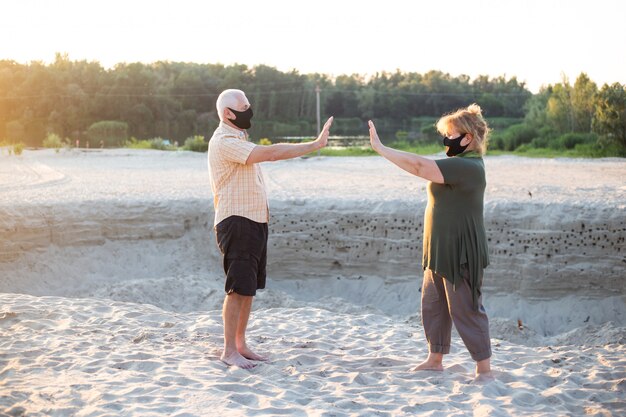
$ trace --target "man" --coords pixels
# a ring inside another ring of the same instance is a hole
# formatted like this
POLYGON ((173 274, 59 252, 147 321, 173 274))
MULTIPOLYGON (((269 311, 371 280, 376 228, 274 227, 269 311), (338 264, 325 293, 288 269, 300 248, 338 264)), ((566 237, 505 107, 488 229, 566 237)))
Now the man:
POLYGON ((326 146, 333 117, 329 118, 317 139, 312 142, 297 144, 277 144, 266 146, 256 145, 248 141, 247 129, 251 128, 252 109, 243 91, 229 88, 219 95, 216 105, 220 123, 209 143, 208 159, 211 184, 214 197, 216 239, 223 256, 223 263, 226 276, 225 290, 226 294, 223 307, 224 347, 221 359, 224 363, 247 369, 254 367, 253 361, 262 361, 268 359, 255 353, 247 346, 245 334, 253 300, 257 289, 265 288, 266 272, 266 259, 269 213, 267 198, 260 162, 290 159, 310 153, 326 146))

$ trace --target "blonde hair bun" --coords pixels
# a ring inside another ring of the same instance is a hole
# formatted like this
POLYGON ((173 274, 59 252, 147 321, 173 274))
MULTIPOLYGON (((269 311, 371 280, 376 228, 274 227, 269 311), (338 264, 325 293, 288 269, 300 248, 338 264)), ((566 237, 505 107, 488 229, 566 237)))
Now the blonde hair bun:
POLYGON ((478 104, 474 103, 467 107, 467 111, 472 114, 483 117, 482 116, 482 110, 480 106, 478 104))

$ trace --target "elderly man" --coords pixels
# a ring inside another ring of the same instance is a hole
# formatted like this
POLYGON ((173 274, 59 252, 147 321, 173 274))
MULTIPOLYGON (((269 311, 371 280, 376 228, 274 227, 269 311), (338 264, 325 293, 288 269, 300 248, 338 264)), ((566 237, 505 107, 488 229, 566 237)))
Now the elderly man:
POLYGON ((226 276, 225 290, 226 294, 223 306, 224 348, 221 359, 224 363, 247 369, 255 366, 254 361, 268 360, 247 347, 245 335, 255 290, 265 288, 266 274, 266 259, 269 213, 267 198, 260 162, 289 159, 307 154, 326 146, 333 117, 326 122, 319 136, 315 141, 298 144, 277 144, 266 146, 256 145, 248 141, 247 129, 251 127, 252 109, 243 91, 229 88, 219 95, 216 105, 220 123, 209 143, 208 157, 210 178, 214 199, 216 239, 223 256, 223 263, 226 276))

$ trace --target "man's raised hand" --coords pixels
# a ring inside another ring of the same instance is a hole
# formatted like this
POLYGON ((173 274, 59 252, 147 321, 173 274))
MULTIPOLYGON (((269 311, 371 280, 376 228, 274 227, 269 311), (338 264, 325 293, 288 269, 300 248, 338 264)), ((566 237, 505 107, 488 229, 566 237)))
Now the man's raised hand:
POLYGON ((327 146, 330 128, 333 122, 334 116, 331 116, 325 123, 317 139, 316 138, 316 142, 318 142, 319 148, 317 149, 327 146))

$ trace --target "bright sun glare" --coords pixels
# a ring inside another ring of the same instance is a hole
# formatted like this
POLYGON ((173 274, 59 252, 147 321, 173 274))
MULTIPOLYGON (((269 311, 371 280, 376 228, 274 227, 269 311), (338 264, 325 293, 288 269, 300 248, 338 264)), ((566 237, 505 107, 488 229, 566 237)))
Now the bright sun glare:
POLYGON ((0 58, 26 62, 33 60, 52 61, 56 52, 68 52, 70 59, 96 60, 108 68, 119 62, 151 62, 159 60, 250 65, 266 64, 284 71, 295 69, 302 73, 321 72, 333 75, 400 70, 422 72, 439 70, 456 75, 516 76, 536 92, 542 84, 559 82, 563 74, 574 80, 580 72, 585 72, 598 83, 626 82, 626 36, 621 19, 626 13, 625 3, 613 0, 590 2, 586 1, 520 0, 503 2, 494 0, 424 2, 388 1, 337 1, 295 2, 243 0, 231 3, 181 0, 175 3, 164 1, 111 1, 105 2, 27 0, 18 2, 3 2, 0 10, 5 19, 0 29, 3 45, 0 58))

